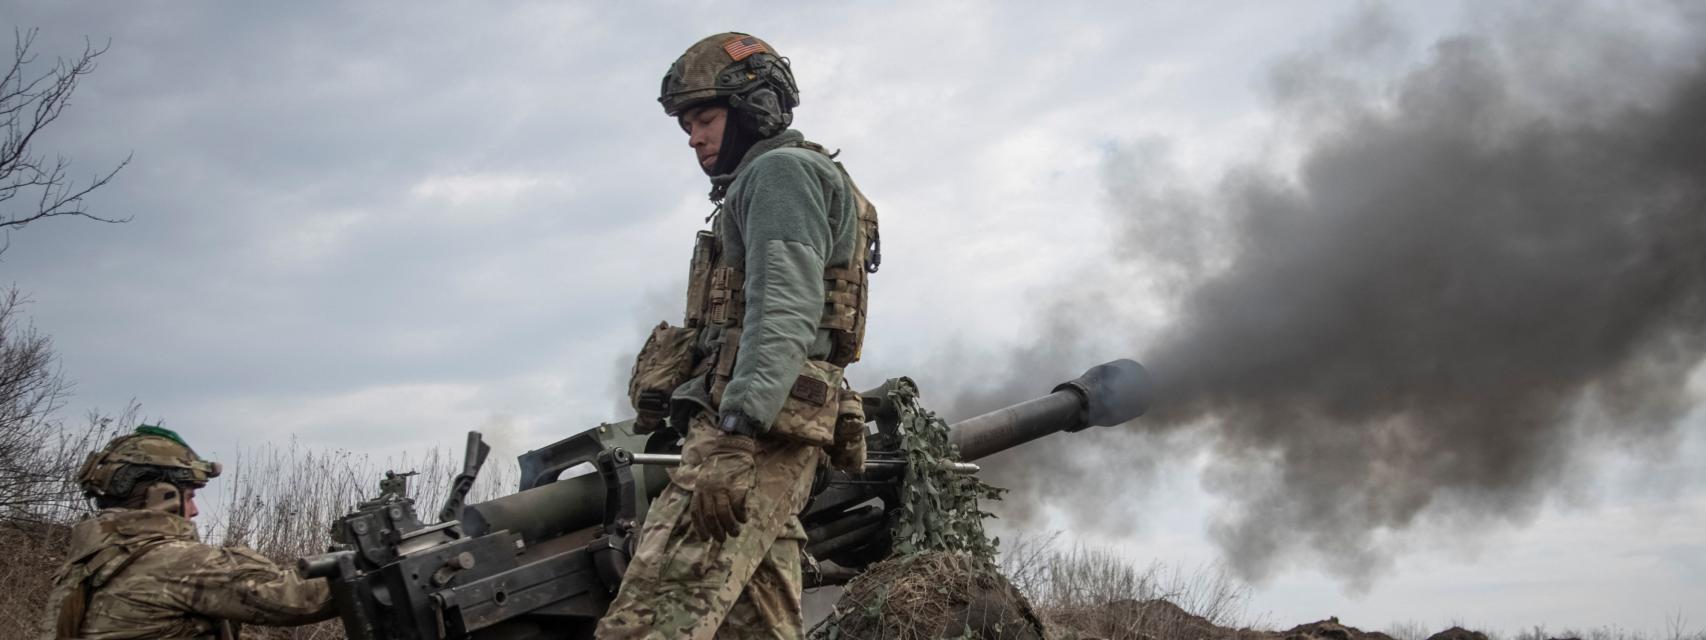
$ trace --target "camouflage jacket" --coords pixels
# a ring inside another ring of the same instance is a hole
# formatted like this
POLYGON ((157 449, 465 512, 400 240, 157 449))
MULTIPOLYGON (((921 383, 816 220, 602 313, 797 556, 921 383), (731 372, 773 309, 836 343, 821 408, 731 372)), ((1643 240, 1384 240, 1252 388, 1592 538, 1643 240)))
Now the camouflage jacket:
POLYGON ((40 638, 85 638, 93 640, 154 638, 222 638, 235 636, 236 624, 295 625, 324 620, 335 615, 325 580, 306 580, 249 549, 213 547, 199 542, 195 527, 188 519, 160 511, 108 508, 74 526, 66 563, 56 576, 44 616, 40 638))

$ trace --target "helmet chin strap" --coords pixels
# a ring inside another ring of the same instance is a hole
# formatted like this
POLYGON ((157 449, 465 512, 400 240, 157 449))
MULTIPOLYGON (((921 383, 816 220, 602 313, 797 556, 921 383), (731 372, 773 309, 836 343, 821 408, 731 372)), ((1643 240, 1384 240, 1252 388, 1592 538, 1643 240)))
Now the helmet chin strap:
POLYGON ((172 483, 158 482, 148 486, 145 492, 142 508, 148 510, 162 511, 176 515, 183 516, 186 510, 186 493, 172 483))

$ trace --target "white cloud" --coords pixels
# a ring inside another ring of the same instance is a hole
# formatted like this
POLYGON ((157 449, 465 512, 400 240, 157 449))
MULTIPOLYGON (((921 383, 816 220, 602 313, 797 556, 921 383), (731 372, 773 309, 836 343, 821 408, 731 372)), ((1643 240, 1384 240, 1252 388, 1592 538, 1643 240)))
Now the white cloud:
POLYGON ((448 216, 467 213, 461 210, 473 205, 488 214, 479 223, 502 223, 502 216, 515 213, 505 207, 522 199, 543 197, 573 198, 570 182, 559 174, 511 172, 441 174, 424 177, 409 188, 409 192, 426 211, 440 212, 448 216))

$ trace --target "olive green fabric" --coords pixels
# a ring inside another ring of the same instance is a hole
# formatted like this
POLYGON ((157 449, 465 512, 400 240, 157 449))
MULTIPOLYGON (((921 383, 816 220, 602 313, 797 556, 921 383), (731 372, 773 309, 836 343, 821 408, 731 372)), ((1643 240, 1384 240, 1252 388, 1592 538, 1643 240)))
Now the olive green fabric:
POLYGON ((809 496, 814 473, 824 456, 819 448, 795 442, 760 436, 754 460, 753 484, 746 497, 747 520, 737 535, 720 542, 695 533, 689 506, 710 454, 723 435, 708 412, 694 414, 679 468, 672 473, 672 483, 651 505, 634 555, 616 599, 600 623, 595 636, 603 640, 746 638, 796 639, 802 636, 800 553, 807 536, 797 516, 809 496))
POLYGON ((219 548, 199 543, 193 522, 173 514, 152 510, 108 509, 74 525, 67 561, 57 575, 38 636, 44 640, 56 638, 63 605, 83 592, 88 596, 76 637, 97 640, 156 638, 218 638, 229 623, 268 625, 297 625, 328 619, 336 614, 324 579, 307 580, 250 550, 241 547, 219 548))
MULTIPOLYGON (((826 266, 845 267, 852 263, 857 235, 857 217, 852 193, 838 167, 824 154, 797 146, 805 141, 800 133, 790 130, 756 143, 732 174, 712 178, 718 189, 726 188, 721 214, 716 217, 713 229, 722 248, 720 264, 745 271, 745 303, 739 352, 734 372, 716 409, 739 411, 758 420, 767 428, 774 422, 791 387, 809 360, 824 360, 834 347, 829 332, 819 329, 824 303, 824 274, 826 266)), ((703 380, 693 379, 678 389, 675 397, 713 409, 703 380)), ((701 332, 699 344, 704 353, 716 349, 723 327, 711 324, 701 332)))

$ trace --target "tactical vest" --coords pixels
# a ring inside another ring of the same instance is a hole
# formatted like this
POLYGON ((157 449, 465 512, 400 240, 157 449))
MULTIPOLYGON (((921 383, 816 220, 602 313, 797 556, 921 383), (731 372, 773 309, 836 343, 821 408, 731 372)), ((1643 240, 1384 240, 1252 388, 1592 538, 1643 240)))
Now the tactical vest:
MULTIPOLYGON (((657 428, 671 412, 672 393, 685 381, 707 376, 712 412, 720 407, 723 392, 734 372, 744 320, 746 275, 739 267, 719 265, 724 250, 715 232, 702 230, 697 236, 690 267, 684 327, 674 327, 665 322, 657 325, 637 356, 629 385, 629 396, 636 413, 634 430, 646 434, 657 428), (702 330, 714 325, 723 329, 718 343, 706 354, 698 350, 702 330)), ((818 328, 829 333, 832 348, 825 360, 806 363, 815 375, 801 374, 788 395, 814 408, 840 404, 854 409, 840 411, 859 423, 857 395, 844 387, 840 369, 860 359, 866 324, 869 276, 880 266, 880 239, 876 209, 860 191, 842 165, 820 144, 802 141, 793 145, 830 157, 848 187, 856 213, 854 250, 847 267, 826 267, 824 275, 824 305, 818 328)))
MULTIPOLYGON (((792 145, 819 153, 830 159, 847 185, 853 199, 856 214, 854 250, 849 264, 842 267, 826 267, 824 277, 825 298, 819 328, 830 333, 832 349, 825 361, 840 369, 860 359, 866 324, 868 296, 868 277, 880 266, 880 237, 876 209, 857 187, 843 165, 825 147, 807 140, 792 145)), ((715 232, 701 230, 697 236, 690 268, 687 307, 684 320, 686 327, 697 331, 711 325, 723 327, 722 336, 715 354, 697 367, 701 371, 710 370, 713 374, 711 393, 714 402, 720 404, 723 390, 733 373, 745 316, 745 273, 738 267, 719 264, 723 250, 715 232)), ((818 381, 802 375, 794 390, 814 400, 835 393, 836 389, 817 389, 818 381)))

